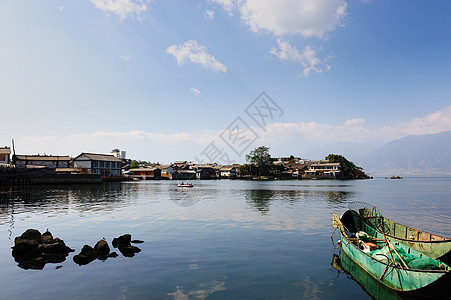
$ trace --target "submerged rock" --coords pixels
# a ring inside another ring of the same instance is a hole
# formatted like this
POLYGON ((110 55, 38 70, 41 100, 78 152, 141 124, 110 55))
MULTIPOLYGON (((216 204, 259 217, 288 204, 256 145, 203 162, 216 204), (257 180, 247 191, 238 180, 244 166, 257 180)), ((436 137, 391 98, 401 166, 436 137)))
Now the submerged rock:
POLYGON ((76 255, 73 257, 73 261, 79 265, 79 266, 86 265, 90 263, 96 259, 96 257, 94 257, 80 253, 81 254, 76 255))
POLYGON ((134 257, 135 253, 137 253, 141 251, 141 249, 135 246, 129 245, 125 245, 127 246, 119 246, 118 248, 121 253, 126 257, 134 257))
POLYGON ((140 243, 144 243, 144 241, 142 240, 132 240, 131 243, 136 243, 134 244, 140 243))

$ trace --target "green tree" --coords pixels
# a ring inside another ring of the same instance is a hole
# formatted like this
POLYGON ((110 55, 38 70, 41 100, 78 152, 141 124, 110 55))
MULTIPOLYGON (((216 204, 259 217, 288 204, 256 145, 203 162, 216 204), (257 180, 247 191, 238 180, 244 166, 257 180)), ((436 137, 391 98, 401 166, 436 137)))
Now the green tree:
POLYGON ((357 166, 352 162, 346 159, 344 156, 335 154, 329 154, 329 155, 325 157, 325 159, 332 163, 340 163, 341 168, 345 177, 356 179, 366 179, 370 177, 367 174, 363 172, 363 168, 357 166))
POLYGON ((246 156, 246 161, 251 164, 255 166, 259 176, 261 176, 271 169, 273 160, 270 155, 269 152, 270 147, 263 146, 261 146, 253 150, 247 155, 246 156))
POLYGON ((139 165, 138 161, 134 160, 131 164, 130 167, 133 168, 138 168, 139 166, 139 165))

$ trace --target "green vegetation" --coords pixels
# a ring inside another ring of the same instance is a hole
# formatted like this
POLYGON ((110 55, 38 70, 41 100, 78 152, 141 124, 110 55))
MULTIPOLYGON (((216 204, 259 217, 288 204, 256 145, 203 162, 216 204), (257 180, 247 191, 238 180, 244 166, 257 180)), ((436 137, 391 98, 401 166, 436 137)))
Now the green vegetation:
MULTIPOLYGON (((273 160, 270 155, 269 152, 270 147, 263 146, 261 146, 253 150, 247 155, 246 156, 246 161, 252 165, 255 169, 256 173, 260 176, 268 174, 272 168, 273 164, 272 165, 273 160)), ((252 167, 250 167, 250 172, 254 174, 252 167)))
POLYGON ((367 174, 363 172, 363 168, 357 166, 352 162, 346 159, 344 156, 335 154, 330 154, 324 158, 327 160, 332 163, 340 163, 343 172, 344 178, 361 179, 366 179, 370 178, 367 174))
POLYGON ((135 160, 131 163, 130 168, 139 168, 139 162, 135 160))

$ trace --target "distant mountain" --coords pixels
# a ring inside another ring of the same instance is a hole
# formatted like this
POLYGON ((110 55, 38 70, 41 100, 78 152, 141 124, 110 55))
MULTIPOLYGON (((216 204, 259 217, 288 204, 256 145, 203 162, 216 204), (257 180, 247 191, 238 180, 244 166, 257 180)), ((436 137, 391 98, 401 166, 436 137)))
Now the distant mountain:
POLYGON ((364 170, 372 175, 381 175, 385 176, 392 175, 451 175, 451 131, 447 131, 436 134, 431 134, 415 136, 409 136, 392 141, 378 149, 370 152, 359 160, 358 165, 362 166, 364 170))

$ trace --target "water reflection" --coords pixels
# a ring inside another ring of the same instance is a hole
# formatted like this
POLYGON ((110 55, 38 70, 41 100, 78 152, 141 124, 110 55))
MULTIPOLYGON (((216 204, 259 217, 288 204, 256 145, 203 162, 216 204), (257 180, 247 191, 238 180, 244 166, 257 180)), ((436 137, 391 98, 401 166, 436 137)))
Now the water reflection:
POLYGON ((302 287, 305 289, 303 295, 302 299, 321 299, 321 297, 320 297, 323 292, 322 284, 318 284, 312 281, 311 282, 310 276, 306 276, 304 280, 299 282, 295 282, 295 286, 302 287))
POLYGON ((336 205, 345 203, 355 196, 355 192, 339 191, 305 190, 277 190, 258 189, 254 190, 246 190, 246 202, 252 207, 256 209, 263 214, 265 214, 269 212, 272 201, 280 200, 284 203, 292 205, 300 201, 316 201, 320 202, 325 201, 336 207, 336 205))
POLYGON ((246 198, 246 202, 259 211, 263 214, 265 214, 269 211, 269 207, 271 202, 271 198, 275 196, 275 191, 273 190, 267 190, 260 189, 256 190, 248 190, 247 193, 246 198))
POLYGON ((174 185, 170 186, 168 194, 171 200, 175 205, 183 207, 190 207, 201 201, 212 199, 216 199, 218 191, 216 189, 206 188, 199 186, 193 188, 181 187, 174 185))
POLYGON ((120 183, 107 183, 109 184, 89 185, 78 185, 74 187, 68 186, 34 186, 30 188, 30 193, 15 195, 0 202, 0 225, 7 224, 13 225, 14 221, 13 215, 34 212, 40 212, 57 214, 66 212, 70 209, 74 209, 78 211, 110 211, 115 209, 124 205, 124 199, 131 191, 128 187, 123 188, 120 183))
POLYGON ((185 290, 183 286, 177 286, 175 292, 169 293, 166 295, 172 296, 174 300, 184 300, 192 298, 199 299, 205 299, 209 297, 213 293, 226 290, 225 282, 221 281, 215 281, 208 282, 199 284, 199 289, 193 290, 185 290))
POLYGON ((341 250, 341 258, 340 256, 341 265, 345 272, 351 275, 352 279, 354 279, 362 288, 365 291, 374 299, 404 299, 392 290, 381 284, 364 270, 354 263, 348 255, 341 250))

